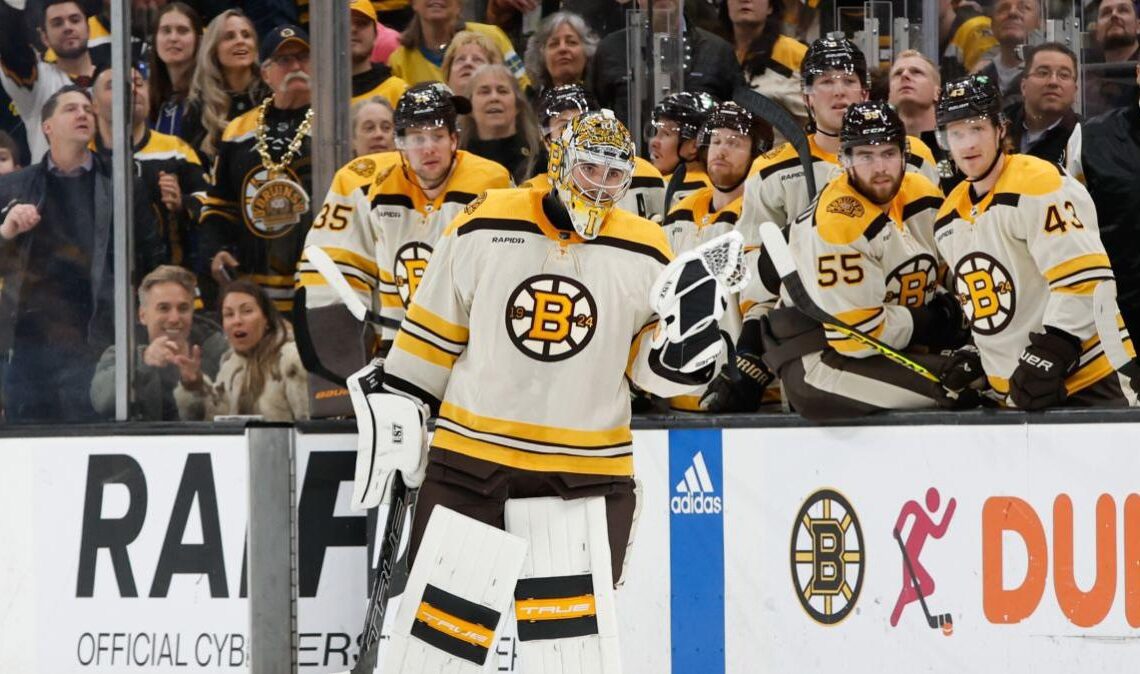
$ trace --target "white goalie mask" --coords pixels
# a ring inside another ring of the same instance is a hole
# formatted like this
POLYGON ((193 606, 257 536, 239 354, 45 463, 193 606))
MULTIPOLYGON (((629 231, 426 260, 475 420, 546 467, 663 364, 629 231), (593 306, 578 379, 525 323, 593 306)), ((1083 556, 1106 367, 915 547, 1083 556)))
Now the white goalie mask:
POLYGON ((597 236, 608 213, 623 198, 629 187, 633 176, 635 149, 630 133, 610 110, 586 112, 572 119, 564 128, 560 136, 550 144, 549 176, 558 196, 567 209, 575 231, 586 240, 597 236))

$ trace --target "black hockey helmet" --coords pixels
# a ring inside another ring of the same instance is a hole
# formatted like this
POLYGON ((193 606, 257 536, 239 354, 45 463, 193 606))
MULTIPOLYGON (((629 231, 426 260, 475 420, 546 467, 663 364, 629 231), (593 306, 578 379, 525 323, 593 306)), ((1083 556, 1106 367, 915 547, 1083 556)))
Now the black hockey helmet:
POLYGON ((409 128, 435 127, 444 127, 453 133, 457 131, 457 115, 471 113, 471 105, 468 99, 454 94, 446 84, 436 82, 418 84, 407 89, 398 101, 394 114, 394 126, 396 135, 401 138, 409 128))
POLYGON ((769 148, 773 139, 773 133, 770 125, 735 102, 728 101, 720 104, 708 115, 701 127, 698 139, 698 144, 703 162, 714 129, 730 129, 751 138, 751 153, 754 158, 769 148))
POLYGON ((828 70, 836 70, 856 74, 866 88, 868 81, 868 70, 866 57, 855 44, 836 31, 816 40, 809 47, 801 64, 802 87, 808 88, 812 86, 816 78, 822 75, 828 70))
POLYGON ((994 79, 986 75, 971 75, 946 82, 936 106, 936 116, 938 128, 943 128, 951 122, 980 117, 990 118, 995 124, 1000 124, 1004 120, 1000 89, 994 79))
POLYGON ((543 92, 537 107, 539 122, 545 133, 550 119, 567 110, 575 110, 579 112, 596 111, 602 108, 595 97, 582 84, 568 84, 549 88, 543 92))
POLYGON ((840 133, 840 141, 842 150, 849 153, 855 146, 889 144, 895 144, 905 151, 907 144, 907 135, 904 123, 893 106, 883 101, 866 101, 852 104, 847 108, 840 133))
POLYGON ((717 106, 716 98, 705 92, 679 92, 667 95, 653 110, 651 118, 654 126, 666 119, 675 122, 679 127, 681 140, 696 139, 701 130, 703 122, 717 106))

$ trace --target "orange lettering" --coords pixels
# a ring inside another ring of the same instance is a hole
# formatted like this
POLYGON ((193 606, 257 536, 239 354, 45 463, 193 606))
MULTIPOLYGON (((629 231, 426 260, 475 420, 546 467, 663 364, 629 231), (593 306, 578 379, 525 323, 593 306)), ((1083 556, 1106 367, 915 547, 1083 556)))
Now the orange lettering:
POLYGON ((1054 588, 1060 607, 1072 624, 1082 627, 1089 627, 1100 624, 1112 606, 1116 587, 1116 530, 1115 503, 1111 496, 1103 493, 1096 501, 1096 576, 1092 588, 1087 592, 1081 591, 1076 584, 1073 567, 1074 551, 1072 501, 1066 493, 1055 498, 1053 543, 1054 547, 1054 588))
POLYGON ((1124 578, 1125 590, 1124 595, 1125 613, 1128 624, 1134 628, 1140 628, 1140 497, 1136 494, 1128 494, 1124 504, 1124 578))
POLYGON ((1040 603, 1046 582, 1048 549, 1042 524, 1032 507, 1026 501, 1013 497, 990 497, 984 504, 982 514, 982 537, 983 607, 986 618, 996 624, 1017 623, 1031 615, 1040 603), (1026 576, 1018 587, 1007 591, 1003 586, 1004 575, 1003 534, 1007 530, 1019 535, 1025 545, 1028 558, 1026 576))

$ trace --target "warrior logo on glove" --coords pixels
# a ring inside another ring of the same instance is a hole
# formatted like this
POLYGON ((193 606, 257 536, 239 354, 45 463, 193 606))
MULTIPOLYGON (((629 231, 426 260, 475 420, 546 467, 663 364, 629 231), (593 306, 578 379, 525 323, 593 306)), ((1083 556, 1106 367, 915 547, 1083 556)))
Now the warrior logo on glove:
POLYGON ((1009 273, 995 258, 983 253, 976 253, 962 258, 955 271, 956 289, 964 307, 964 311, 975 332, 982 335, 996 334, 1006 327, 1012 319, 1016 305, 1016 293, 1009 273))
POLYGON ((556 275, 539 275, 528 278, 511 294, 506 310, 506 327, 512 342, 526 355, 537 360, 549 362, 567 359, 583 350, 596 332, 597 309, 595 300, 585 287, 575 280, 556 275))

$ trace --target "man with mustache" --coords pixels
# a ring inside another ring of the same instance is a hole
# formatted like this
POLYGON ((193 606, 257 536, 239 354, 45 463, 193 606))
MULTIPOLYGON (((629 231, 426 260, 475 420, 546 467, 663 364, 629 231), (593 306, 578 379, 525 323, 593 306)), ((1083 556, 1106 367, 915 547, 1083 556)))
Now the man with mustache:
POLYGON ((201 260, 210 260, 210 272, 220 284, 237 274, 251 275, 283 312, 292 308, 294 275, 306 235, 313 220, 311 204, 311 107, 310 51, 307 34, 298 26, 284 25, 273 30, 261 43, 262 78, 273 93, 260 106, 232 120, 224 131, 214 169, 214 183, 207 192, 201 216, 201 260))
POLYGON ((1097 49, 1090 50, 1085 60, 1088 64, 1118 64, 1091 71, 1086 78, 1084 87, 1086 116, 1091 117, 1111 109, 1136 104, 1137 90, 1134 80, 1133 64, 1140 59, 1140 46, 1137 35, 1140 30, 1136 6, 1132 0, 1102 0, 1097 6, 1097 15, 1093 36, 1097 49))

